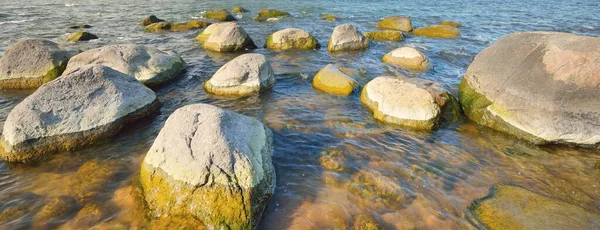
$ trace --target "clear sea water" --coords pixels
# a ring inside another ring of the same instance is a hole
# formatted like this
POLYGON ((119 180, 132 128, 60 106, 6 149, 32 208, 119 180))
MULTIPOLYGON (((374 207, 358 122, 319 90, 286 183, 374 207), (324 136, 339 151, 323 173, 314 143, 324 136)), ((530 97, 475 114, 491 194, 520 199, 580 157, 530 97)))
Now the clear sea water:
MULTIPOLYGON (((189 66, 182 76, 155 91, 162 103, 159 114, 127 127, 107 142, 73 152, 58 153, 50 161, 34 165, 25 165, 0 163, 0 212, 12 204, 31 202, 29 206, 1 223, 0 229, 29 228, 41 202, 54 196, 66 194, 80 166, 93 160, 111 169, 110 179, 101 173, 92 179, 106 182, 94 191, 90 202, 100 203, 101 216, 92 224, 102 229, 112 226, 135 228, 147 223, 142 210, 127 189, 134 183, 143 157, 167 118, 175 109, 192 103, 209 103, 259 119, 274 131, 274 163, 277 173, 277 186, 259 229, 320 229, 351 228, 354 219, 363 214, 373 217, 385 229, 460 229, 477 228, 470 214, 469 207, 473 200, 486 196, 492 186, 500 184, 514 185, 579 206, 591 212, 600 213, 600 150, 550 146, 535 146, 477 125, 465 119, 446 123, 438 130, 431 132, 416 132, 377 122, 360 102, 358 94, 348 97, 337 97, 315 91, 311 85, 312 76, 329 62, 365 71, 367 75, 357 80, 363 85, 373 78, 382 75, 404 75, 435 80, 455 92, 462 76, 476 54, 502 36, 513 32, 537 30, 566 32, 600 37, 600 1, 582 0, 484 1, 480 0, 370 1, 258 1, 209 1, 97 0, 91 1, 1 0, 0 5, 0 55, 13 43, 24 38, 43 38, 84 50, 109 44, 128 43, 144 44, 180 53, 189 66), (219 67, 240 54, 207 53, 193 40, 200 31, 159 34, 144 33, 138 22, 150 13, 169 21, 184 21, 198 18, 204 10, 230 8, 240 5, 252 11, 238 16, 239 22, 260 47, 271 32, 290 27, 301 28, 311 33, 325 46, 334 26, 350 22, 363 32, 375 30, 375 23, 383 17, 397 15, 410 16, 414 27, 436 24, 446 19, 462 23, 460 39, 443 40, 408 36, 403 42, 373 42, 366 52, 331 54, 324 49, 306 52, 274 52, 261 48, 254 51, 270 58, 278 82, 273 90, 260 95, 236 99, 207 96, 202 86, 219 67), (353 180, 358 174, 377 175, 374 180, 394 184, 411 197, 395 207, 382 207, 352 192, 353 180), (425 73, 411 74, 389 66, 379 61, 384 54, 400 46, 418 47, 429 57, 434 67, 425 73), (88 31, 100 36, 99 40, 74 44, 63 42, 74 24, 94 25, 88 31), (346 171, 332 172, 321 166, 319 158, 325 151, 342 151, 346 171), (255 23, 252 18, 260 8, 274 8, 290 12, 292 17, 265 23, 255 23), (335 22, 319 20, 322 13, 334 14, 340 19, 335 22)), ((0 126, 13 108, 32 91, 0 91, 0 126)))

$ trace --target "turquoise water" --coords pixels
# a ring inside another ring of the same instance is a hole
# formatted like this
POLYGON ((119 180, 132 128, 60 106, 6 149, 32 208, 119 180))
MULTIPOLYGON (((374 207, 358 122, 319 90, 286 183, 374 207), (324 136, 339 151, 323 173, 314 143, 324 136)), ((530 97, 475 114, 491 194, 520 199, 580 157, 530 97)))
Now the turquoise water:
MULTIPOLYGON (((84 50, 109 44, 126 43, 144 44, 179 52, 189 65, 182 77, 155 91, 162 103, 157 115, 127 128, 105 143, 73 152, 57 154, 53 160, 36 165, 19 165, 0 163, 0 209, 5 210, 10 204, 32 200, 35 204, 1 224, 0 228, 27 228, 38 209, 36 205, 46 198, 67 193, 70 179, 85 162, 96 160, 110 166, 115 171, 90 202, 101 202, 103 214, 95 224, 103 227, 116 225, 139 226, 146 222, 139 207, 115 198, 118 190, 134 181, 142 159, 168 116, 177 108, 194 103, 209 103, 257 118, 274 130, 275 149, 274 162, 277 172, 277 188, 260 225, 260 229, 305 228, 329 229, 342 226, 351 227, 354 219, 362 214, 371 216, 386 228, 411 229, 454 229, 477 228, 467 209, 473 200, 487 195, 490 187, 499 184, 510 184, 528 188, 535 192, 574 204, 592 212, 600 213, 600 155, 598 150, 551 146, 537 147, 463 120, 447 122, 436 132, 414 132, 375 121, 356 95, 342 98, 316 92, 311 85, 312 78, 319 69, 330 63, 363 70, 367 74, 358 81, 363 85, 376 76, 401 74, 435 80, 455 92, 462 75, 476 54, 502 36, 517 31, 541 30, 567 32, 585 35, 600 36, 600 3, 596 1, 417 1, 213 1, 61 1, 0 1, 0 55, 15 41, 26 38, 45 38, 84 50), (324 46, 336 24, 351 23, 363 32, 375 30, 376 21, 386 16, 399 15, 411 16, 414 28, 451 20, 462 23, 460 39, 443 40, 409 36, 400 43, 374 42, 366 52, 330 54, 324 49, 306 52, 274 52, 260 48, 253 52, 265 54, 271 61, 278 81, 274 89, 262 95, 236 99, 212 97, 204 92, 202 85, 219 67, 240 54, 207 53, 193 40, 199 31, 158 34, 144 33, 138 21, 151 13, 171 22, 197 19, 204 10, 223 8, 229 9, 239 5, 251 10, 249 14, 238 15, 239 22, 260 47, 271 32, 290 27, 297 27, 311 32, 324 46), (360 174, 375 175, 387 183, 396 183, 408 198, 395 207, 381 207, 353 192, 353 178, 360 174), (426 73, 412 74, 389 66, 379 61, 384 54, 402 45, 417 47, 430 57, 433 67, 426 73), (70 26, 82 23, 94 25, 88 31, 100 36, 99 40, 75 44, 64 42, 70 26), (343 151, 346 171, 332 172, 321 167, 319 159, 323 151, 343 151), (252 18, 260 8, 275 8, 290 12, 292 17, 265 23, 255 23, 252 18), (319 20, 321 13, 333 13, 341 20, 334 22, 319 20)), ((0 124, 4 121, 12 108, 30 93, 21 91, 0 91, 0 124)))

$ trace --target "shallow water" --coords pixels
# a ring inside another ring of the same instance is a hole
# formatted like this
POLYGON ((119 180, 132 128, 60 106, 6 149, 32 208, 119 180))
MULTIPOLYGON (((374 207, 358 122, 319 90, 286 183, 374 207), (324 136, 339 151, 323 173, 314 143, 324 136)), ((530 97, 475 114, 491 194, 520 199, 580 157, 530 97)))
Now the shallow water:
MULTIPOLYGON (((421 77, 439 82, 455 92, 461 77, 476 54, 501 36, 515 31, 546 30, 600 36, 600 2, 591 0, 581 1, 440 1, 299 1, 181 1, 63 1, 25 0, 0 2, 0 55, 12 43, 23 38, 44 38, 60 42, 71 32, 68 26, 84 23, 94 25, 89 31, 99 36, 99 40, 77 44, 61 43, 65 46, 84 50, 108 44, 131 43, 152 45, 164 50, 176 50, 189 65, 182 77, 155 91, 162 103, 158 114, 128 127, 104 143, 73 152, 56 154, 52 160, 35 165, 0 164, 0 206, 4 209, 12 204, 29 204, 25 211, 15 213, 0 229, 26 228, 31 224, 34 215, 46 198, 69 194, 77 182, 79 167, 91 160, 109 168, 110 173, 90 177, 102 185, 81 202, 81 206, 93 203, 101 204, 102 215, 96 223, 101 228, 115 225, 129 227, 143 226, 146 221, 128 186, 134 181, 144 156, 167 118, 175 109, 192 103, 209 103, 257 118, 273 129, 275 147, 274 162, 277 173, 277 188, 259 228, 263 229, 350 228, 354 219, 361 214, 372 216, 385 228, 412 229, 454 229, 477 228, 467 209, 473 200, 487 195, 491 186, 499 184, 515 185, 577 205, 591 212, 600 213, 600 150, 551 146, 537 147, 474 124, 467 120, 449 121, 435 132, 415 132, 377 122, 360 102, 358 94, 348 97, 337 97, 314 91, 311 85, 312 76, 326 64, 335 63, 365 71, 366 75, 357 80, 363 85, 376 76, 402 74, 421 77), (253 11, 240 17, 239 21, 258 45, 262 45, 269 34, 283 28, 296 27, 308 30, 325 46, 335 25, 351 22, 364 32, 373 30, 378 19, 392 15, 411 15, 414 28, 437 23, 443 20, 454 20, 463 24, 460 39, 447 40, 407 37, 402 43, 376 42, 365 52, 330 54, 324 49, 307 52, 273 52, 260 48, 253 52, 265 54, 271 61, 278 81, 274 89, 262 95, 236 99, 214 97, 206 94, 201 86, 219 67, 240 54, 206 53, 193 39, 200 31, 160 34, 145 34, 137 22, 151 13, 170 21, 181 21, 197 18, 204 9, 232 8, 238 4, 253 11), (423 74, 410 74, 383 64, 380 59, 384 54, 401 45, 419 47, 432 61, 434 68, 423 74), (393 185, 383 188, 403 194, 392 205, 388 202, 358 195, 355 188, 362 186, 361 176, 393 185), (288 10, 294 17, 266 23, 254 23, 251 18, 261 7, 288 10), (327 170, 320 163, 321 153, 341 150, 346 170, 340 172, 327 170), (319 20, 320 13, 333 13, 341 19, 337 23, 319 20)), ((4 122, 10 110, 31 92, 0 91, 0 126, 4 122)))

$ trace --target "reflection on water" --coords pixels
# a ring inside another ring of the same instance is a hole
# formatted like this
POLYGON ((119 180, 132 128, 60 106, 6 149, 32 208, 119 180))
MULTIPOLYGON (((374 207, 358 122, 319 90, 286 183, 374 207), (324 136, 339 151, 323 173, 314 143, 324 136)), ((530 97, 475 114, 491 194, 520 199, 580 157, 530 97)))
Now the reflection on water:
MULTIPOLYGON (((434 80, 456 91, 461 75, 478 52, 499 37, 510 32, 526 30, 557 30, 599 36, 599 25, 592 25, 594 1, 528 4, 519 2, 430 1, 400 4, 381 1, 355 1, 344 4, 327 1, 312 2, 282 1, 271 3, 256 1, 241 4, 254 12, 263 7, 277 8, 290 11, 294 17, 269 23, 255 24, 248 14, 240 18, 240 22, 260 47, 269 33, 288 27, 299 27, 311 32, 324 45, 335 25, 351 22, 364 32, 372 30, 377 19, 387 15, 411 15, 415 28, 447 19, 462 22, 461 39, 443 40, 409 37, 399 44, 419 47, 431 58, 434 68, 423 74, 409 74, 381 63, 380 57, 400 45, 388 42, 374 43, 366 52, 330 54, 324 49, 310 52, 274 52, 262 49, 254 51, 267 55, 271 61, 278 81, 274 89, 263 94, 236 99, 209 96, 203 91, 203 83, 222 65, 239 55, 206 52, 193 41, 198 32, 147 34, 136 23, 150 13, 175 22, 197 17, 202 10, 235 6, 233 1, 198 2, 192 1, 133 1, 125 3, 112 0, 50 3, 40 0, 0 3, 0 23, 4 31, 0 36, 0 53, 16 40, 29 37, 40 37, 60 41, 71 31, 67 27, 74 24, 87 23, 94 26, 90 31, 102 38, 94 42, 62 45, 85 49, 109 44, 129 42, 154 45, 162 49, 179 51, 189 66, 183 76, 156 91, 162 104, 158 114, 128 127, 104 143, 74 152, 56 154, 50 161, 34 165, 19 165, 0 163, 0 228, 28 228, 42 218, 39 212, 60 197, 73 197, 77 204, 69 209, 66 201, 60 204, 67 217, 52 227, 74 228, 147 227, 135 179, 143 158, 166 119, 175 109, 193 103, 209 103, 260 119, 273 130, 275 147, 274 162, 277 173, 277 188, 259 228, 266 229, 334 229, 342 229, 369 225, 389 229, 474 229, 468 209, 472 201, 487 195, 491 186, 499 184, 515 185, 574 204, 594 213, 600 212, 600 156, 598 150, 551 146, 537 147, 476 125, 467 120, 449 121, 435 132, 414 132, 375 121, 356 95, 348 97, 337 97, 314 91, 311 85, 312 76, 325 65, 331 63, 362 70, 365 74, 358 81, 362 86, 378 75, 406 74, 434 80), (341 19, 338 23, 318 20, 320 13, 333 13, 341 19)), ((31 92, 3 91, 0 95, 0 121, 4 121, 10 110, 31 92)))

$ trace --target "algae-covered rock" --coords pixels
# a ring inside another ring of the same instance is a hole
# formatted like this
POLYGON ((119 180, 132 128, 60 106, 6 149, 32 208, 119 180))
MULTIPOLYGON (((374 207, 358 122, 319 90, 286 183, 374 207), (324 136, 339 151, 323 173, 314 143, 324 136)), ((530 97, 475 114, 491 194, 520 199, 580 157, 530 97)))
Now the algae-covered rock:
POLYGON ((205 227, 209 229, 252 229, 256 227, 275 186, 275 173, 271 158, 273 150, 271 130, 255 119, 207 104, 194 104, 177 109, 167 120, 165 125, 158 135, 143 162, 140 174, 140 181, 146 202, 153 218, 164 218, 166 222, 175 217, 202 222, 204 226, 192 225, 186 227, 191 228, 205 227))
POLYGON ((415 129, 429 130, 437 128, 441 124, 443 112, 449 104, 458 104, 451 102, 456 99, 445 89, 436 83, 422 79, 397 76, 398 77, 377 77, 364 86, 361 96, 361 100, 373 113, 375 119, 408 127, 415 129))
POLYGON ((355 217, 354 218, 353 230, 377 230, 381 229, 379 224, 376 219, 370 216, 365 214, 362 214, 355 217))
POLYGON ((490 230, 503 229, 600 229, 600 214, 587 211, 577 206, 538 194, 532 192, 523 188, 512 186, 497 186, 492 189, 492 193, 487 197, 475 202, 473 210, 477 218, 487 226, 490 230))
POLYGON ((108 187, 108 183, 123 169, 117 166, 114 161, 108 161, 90 160, 81 166, 70 180, 68 185, 69 187, 68 193, 76 198, 80 203, 84 203, 88 201, 104 191, 108 187))
POLYGON ((346 51, 363 50, 369 47, 368 39, 361 33, 352 25, 348 24, 344 24, 335 27, 328 44, 328 52, 346 51))
POLYGON ((338 19, 335 15, 331 14, 321 14, 321 19, 327 21, 337 21, 338 19))
POLYGON ((153 87, 161 85, 174 78, 180 74, 185 67, 185 63, 181 57, 173 52, 165 52, 152 47, 140 45, 128 44, 122 44, 118 45, 111 45, 85 51, 71 58, 63 75, 71 72, 86 65, 97 64, 106 66, 123 73, 134 77, 146 86, 153 87))
POLYGON ((87 41, 97 39, 99 38, 95 35, 91 33, 83 31, 79 31, 68 36, 67 41, 75 42, 80 41, 87 41))
POLYGON ((209 26, 211 23, 206 22, 197 20, 189 20, 191 21, 181 23, 163 22, 152 23, 144 28, 144 31, 154 33, 162 33, 182 31, 193 30, 200 29, 209 26))
POLYGON ((454 21, 443 21, 439 24, 441 25, 445 25, 454 27, 456 28, 461 27, 463 26, 459 23, 454 21))
POLYGON ((342 205, 337 203, 320 201, 315 202, 307 201, 299 205, 294 213, 290 225, 288 229, 295 230, 310 230, 325 229, 344 230, 351 229, 350 217, 342 205))
POLYGON ((319 160, 322 166, 327 169, 335 171, 345 171, 346 166, 345 165, 345 159, 344 152, 340 149, 328 149, 321 152, 321 156, 319 160))
POLYGON ((295 28, 290 28, 278 31, 270 35, 267 39, 265 46, 266 48, 274 50, 288 50, 292 49, 299 50, 307 50, 316 49, 320 47, 318 42, 312 35, 305 31, 301 29, 295 28))
POLYGON ((92 26, 87 24, 81 24, 72 26, 68 27, 71 29, 83 29, 92 28, 92 26))
POLYGON ((59 48, 58 44, 48 40, 32 39, 23 40, 11 45, 0 58, 0 88, 17 89, 32 88, 36 88, 47 82, 52 80, 61 75, 65 69, 70 58, 79 52, 75 50, 67 50, 59 48))
POLYGON ((239 13, 243 13, 248 12, 250 11, 242 7, 238 6, 238 7, 233 8, 231 12, 234 13, 238 14, 239 13))
POLYGON ((230 12, 225 9, 222 9, 218 10, 214 10, 205 12, 202 16, 204 18, 219 21, 234 21, 236 20, 230 12))
POLYGON ((291 15, 287 12, 279 10, 273 9, 261 9, 258 13, 258 15, 253 19, 256 21, 261 22, 266 21, 270 19, 276 19, 278 18, 290 16, 291 15))
POLYGON ((214 23, 205 28, 195 39, 199 41, 206 41, 211 34, 217 31, 219 31, 226 27, 230 25, 235 24, 235 22, 223 22, 221 23, 214 23))
POLYGON ((416 49, 411 47, 400 47, 390 52, 383 56, 382 61, 407 70, 418 72, 426 71, 429 67, 429 61, 427 57, 423 53, 416 49))
POLYGON ((376 31, 368 32, 364 33, 365 37, 366 37, 372 40, 379 41, 393 41, 398 42, 402 41, 404 37, 402 33, 402 32, 394 30, 382 30, 380 31, 376 31))
POLYGON ((468 117, 479 124, 504 132, 537 144, 558 143, 589 145, 596 145, 600 143, 600 100, 600 52, 600 38, 561 33, 543 32, 522 32, 508 35, 500 39, 477 55, 464 76, 459 89, 459 96, 463 109, 468 117))
POLYGON ((370 208, 394 210, 402 208, 411 203, 415 200, 416 196, 409 184, 400 182, 393 177, 382 174, 378 172, 366 169, 362 169, 354 174, 348 186, 348 190, 358 198, 358 203, 370 208))
POLYGON ((257 48, 254 42, 242 27, 236 23, 229 23, 217 30, 213 31, 203 43, 203 48, 207 50, 219 52, 234 52, 257 48))
POLYGON ((417 36, 421 36, 433 38, 438 38, 449 39, 456 38, 460 36, 460 32, 459 31, 456 27, 445 25, 433 25, 429 26, 416 29, 412 31, 412 34, 417 36))
POLYGON ((147 26, 153 23, 162 22, 166 21, 164 20, 163 20, 154 15, 151 15, 146 17, 142 20, 141 20, 140 24, 144 26, 147 26))
POLYGON ((257 93, 270 88, 273 87, 276 81, 275 79, 273 70, 270 63, 263 54, 243 54, 222 66, 204 85, 206 90, 211 93, 219 95, 244 96, 257 93))
POLYGON ((73 197, 67 196, 58 196, 50 199, 35 215, 32 221, 32 229, 53 229, 57 226, 65 222, 71 214, 72 215, 76 210, 77 206, 76 200, 73 197))
POLYGON ((312 83, 313 87, 317 89, 334 95, 347 96, 353 93, 355 89, 357 89, 359 85, 354 78, 358 77, 356 72, 352 73, 352 71, 344 71, 347 69, 336 66, 332 64, 328 64, 316 74, 314 78, 312 83))
POLYGON ((410 17, 400 16, 390 16, 392 17, 387 17, 381 20, 377 23, 377 27, 379 28, 386 29, 397 30, 405 32, 409 32, 413 30, 412 25, 410 17))
POLYGON ((90 202, 83 207, 75 216, 75 217, 63 226, 63 228, 68 229, 88 229, 92 227, 100 221, 106 214, 101 205, 95 202, 90 202))
POLYGON ((68 74, 45 84, 17 105, 13 109, 8 115, 2 134, 0 154, 4 160, 12 162, 26 162, 43 158, 56 151, 70 150, 91 144, 100 139, 114 135, 127 124, 148 115, 158 107, 158 103, 155 93, 131 77, 105 66, 95 65, 87 65, 68 74))

